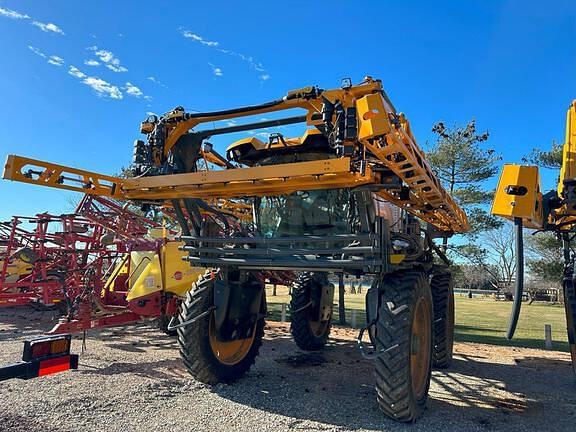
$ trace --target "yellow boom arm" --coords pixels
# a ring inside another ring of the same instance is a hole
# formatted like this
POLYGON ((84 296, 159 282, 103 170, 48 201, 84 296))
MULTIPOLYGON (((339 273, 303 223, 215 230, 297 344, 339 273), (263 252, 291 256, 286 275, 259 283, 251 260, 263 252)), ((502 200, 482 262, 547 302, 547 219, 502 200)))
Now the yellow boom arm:
MULTIPOLYGON (((306 109, 306 123, 312 126, 325 127, 341 120, 352 112, 353 120, 346 119, 346 128, 353 130, 353 138, 344 136, 343 146, 353 150, 336 158, 244 168, 233 168, 177 174, 150 176, 128 179, 120 179, 15 156, 9 156, 3 178, 90 193, 110 195, 120 199, 165 200, 184 198, 225 198, 287 194, 299 190, 305 190, 370 186, 380 197, 403 208, 442 231, 463 233, 469 229, 465 214, 441 185, 415 141, 408 121, 402 113, 398 114, 382 89, 381 82, 368 78, 360 85, 325 91, 310 87, 289 92, 283 99, 266 104, 213 113, 191 114, 176 109, 162 117, 162 129, 156 124, 144 122, 140 128, 154 138, 152 142, 165 153, 170 152, 179 139, 192 128, 202 123, 296 108, 306 109), (328 105, 341 107, 343 114, 333 113, 327 116, 324 108, 328 105), (396 176, 402 186, 386 183, 390 178, 390 172, 396 176), (76 180, 67 173, 75 175, 81 180, 76 180)), ((157 153, 154 159, 162 159, 157 153)))

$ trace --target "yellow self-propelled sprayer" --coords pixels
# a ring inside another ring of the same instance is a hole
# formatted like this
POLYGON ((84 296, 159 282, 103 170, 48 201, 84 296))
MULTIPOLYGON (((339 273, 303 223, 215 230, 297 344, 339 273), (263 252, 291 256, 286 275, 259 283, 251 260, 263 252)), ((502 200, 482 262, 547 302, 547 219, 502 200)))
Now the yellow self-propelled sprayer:
POLYGON ((140 126, 147 140, 134 142, 133 178, 122 179, 17 156, 8 156, 3 178, 29 183, 101 195, 153 205, 169 201, 182 228, 185 257, 193 266, 207 268, 207 272, 194 284, 170 328, 177 329, 182 359, 192 376, 206 383, 231 382, 249 371, 260 349, 267 309, 264 284, 269 275, 292 286, 291 331, 297 345, 304 350, 318 350, 326 344, 332 321, 334 289, 328 276, 348 274, 372 280, 366 298, 366 322, 357 339, 362 355, 375 361, 378 404, 387 415, 399 421, 412 421, 423 412, 427 399, 432 366, 447 367, 452 359, 454 320, 453 282, 443 253, 432 240, 469 230, 466 215, 441 185, 414 138, 407 117, 395 109, 379 81, 368 77, 356 86, 347 79, 340 88, 325 90, 312 86, 288 92, 284 97, 264 104, 206 113, 188 113, 180 106, 162 116, 149 116, 140 126), (253 136, 231 143, 223 157, 207 140, 211 136, 273 128, 296 123, 307 124, 301 136, 292 139, 275 132, 265 142, 253 136), (288 110, 301 110, 300 115, 213 128, 214 122, 288 110), (248 204, 253 212, 249 222, 230 226, 222 216, 224 210, 248 204), (207 225, 201 214, 212 214, 217 224, 207 225), (370 348, 362 336, 369 335, 370 348))
POLYGON ((524 265, 523 250, 523 227, 555 233, 562 241, 564 254, 564 269, 563 288, 568 337, 574 371, 576 372, 576 315, 575 264, 576 256, 571 246, 576 234, 576 99, 569 106, 566 117, 566 134, 562 152, 562 162, 557 189, 542 194, 540 187, 539 167, 509 164, 504 165, 497 187, 491 213, 512 220, 516 228, 516 247, 517 271, 513 310, 508 331, 508 338, 512 338, 516 327, 520 311, 523 288, 523 269, 524 265))

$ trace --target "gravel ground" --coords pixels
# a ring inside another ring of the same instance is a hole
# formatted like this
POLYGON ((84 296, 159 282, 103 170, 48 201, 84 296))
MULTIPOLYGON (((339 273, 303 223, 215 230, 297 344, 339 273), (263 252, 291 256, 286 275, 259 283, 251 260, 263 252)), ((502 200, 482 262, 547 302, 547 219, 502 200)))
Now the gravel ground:
MULTIPOLYGON (((570 369, 569 354, 528 349, 505 348, 478 344, 457 344, 454 366, 448 371, 433 372, 428 411, 413 425, 398 424, 386 418, 379 412, 375 399, 371 364, 359 355, 350 331, 336 328, 328 348, 320 353, 304 353, 294 346, 285 324, 269 323, 259 358, 249 374, 234 385, 206 386, 190 378, 180 362, 175 341, 146 324, 91 332, 87 339, 87 350, 81 357, 79 370, 28 381, 13 380, 0 383, 0 431, 148 431, 152 430, 235 431, 349 431, 528 431, 539 430, 576 431, 576 381, 570 369)), ((21 340, 51 327, 53 316, 48 312, 35 312, 29 309, 1 309, 0 314, 0 365, 19 359, 22 347, 21 340)), ((80 352, 81 340, 75 339, 74 350, 80 352)))

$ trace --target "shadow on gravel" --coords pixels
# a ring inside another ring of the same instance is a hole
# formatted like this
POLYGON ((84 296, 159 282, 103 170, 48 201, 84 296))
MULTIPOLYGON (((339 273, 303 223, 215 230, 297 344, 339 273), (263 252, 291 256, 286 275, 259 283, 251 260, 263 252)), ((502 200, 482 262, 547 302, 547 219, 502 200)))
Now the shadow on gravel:
POLYGON ((48 426, 40 420, 31 418, 24 416, 0 412, 0 431, 23 432, 59 432, 63 430, 59 429, 55 429, 48 426))
POLYGON ((2 324, 2 329, 0 329, 0 341, 15 339, 19 339, 24 332, 27 338, 32 335, 39 335, 51 329, 57 322, 59 314, 57 311, 38 311, 29 306, 22 306, 18 307, 6 307, 0 308, 0 324, 2 324))
MULTIPOLYGON (((266 340, 254 371, 233 385, 216 385, 212 391, 222 397, 250 407, 294 418, 293 429, 306 429, 303 423, 310 420, 348 429, 374 429, 413 430, 411 426, 399 424, 388 419, 379 411, 373 386, 372 364, 361 357, 354 342, 339 340, 332 341, 322 352, 306 353, 298 350, 288 336, 266 340)), ((428 410, 420 421, 435 430, 456 431, 475 429, 497 430, 510 422, 525 426, 529 431, 537 421, 564 431, 574 425, 574 419, 566 418, 567 408, 573 413, 576 400, 569 362, 561 362, 550 369, 543 367, 543 373, 536 377, 533 370, 508 364, 497 364, 478 361, 472 356, 458 356, 449 370, 433 372, 428 410), (542 391, 541 378, 549 382, 548 392, 542 391), (562 395, 563 403, 558 403, 558 394, 562 395), (556 409, 559 415, 549 417, 556 409)), ((527 358, 522 360, 528 364, 535 360, 527 358)))
MULTIPOLYGON (((324 350, 310 353, 298 350, 288 333, 267 332, 263 347, 254 367, 246 377, 231 385, 220 384, 210 388, 214 394, 242 405, 291 418, 293 430, 310 430, 309 421, 317 421, 331 427, 350 429, 385 429, 415 431, 412 426, 399 424, 386 418, 379 410, 375 396, 372 363, 362 358, 353 340, 331 339, 324 350)), ((478 355, 457 355, 451 369, 433 372, 428 411, 418 423, 428 430, 456 431, 471 430, 501 430, 513 423, 513 430, 573 430, 576 423, 576 394, 573 376, 569 362, 556 359, 528 357, 518 354, 515 364, 489 363, 478 349, 478 355)), ((94 368, 81 362, 79 374, 111 377, 121 374, 129 374, 158 380, 153 389, 161 395, 173 396, 172 386, 179 392, 195 391, 181 386, 192 381, 178 357, 176 340, 163 335, 148 322, 135 325, 89 332, 87 338, 89 352, 91 340, 101 340, 107 348, 133 353, 130 361, 116 362, 103 367, 94 368), (162 350, 160 357, 165 360, 141 361, 147 357, 140 354, 152 350, 162 350)), ((51 326, 48 312, 1 309, 0 322, 5 323, 6 330, 0 333, 0 341, 20 338, 18 331, 26 331, 27 336, 51 326)), ((0 427, 16 420, 0 412, 0 427)), ((30 430, 35 430, 35 424, 24 424, 30 430)), ((487 345, 483 348, 487 353, 493 348, 487 345)))
POLYGON ((115 362, 106 367, 92 368, 88 368, 80 362, 80 367, 77 373, 82 374, 89 375, 112 376, 120 374, 132 374, 138 376, 160 380, 170 380, 176 377, 190 379, 191 378, 184 369, 182 363, 179 359, 170 359, 151 362, 115 362))

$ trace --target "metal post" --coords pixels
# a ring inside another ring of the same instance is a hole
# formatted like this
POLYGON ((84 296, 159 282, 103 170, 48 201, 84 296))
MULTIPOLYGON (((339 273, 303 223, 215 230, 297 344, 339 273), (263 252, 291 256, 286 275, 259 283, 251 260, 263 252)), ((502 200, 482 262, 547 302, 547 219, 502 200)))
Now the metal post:
POLYGON ((281 308, 281 321, 282 323, 286 322, 286 315, 287 305, 284 303, 282 303, 281 308))
POLYGON ((545 324, 545 346, 547 350, 551 350, 552 348, 552 332, 551 325, 549 324, 545 324))
POLYGON ((351 327, 354 328, 356 327, 356 320, 357 312, 354 308, 351 312, 351 327))
POLYGON ((345 308, 345 301, 344 296, 345 292, 344 285, 344 278, 343 274, 340 274, 339 277, 339 297, 338 295, 339 301, 339 322, 342 326, 346 324, 345 308))

